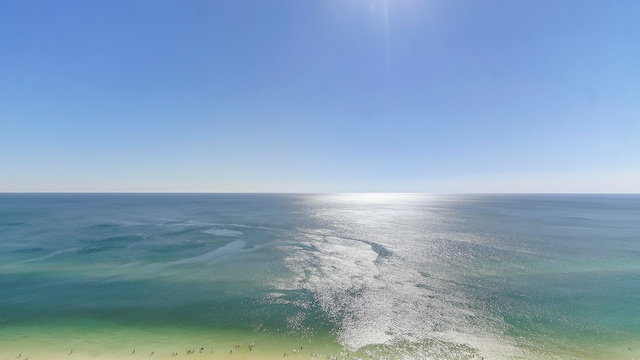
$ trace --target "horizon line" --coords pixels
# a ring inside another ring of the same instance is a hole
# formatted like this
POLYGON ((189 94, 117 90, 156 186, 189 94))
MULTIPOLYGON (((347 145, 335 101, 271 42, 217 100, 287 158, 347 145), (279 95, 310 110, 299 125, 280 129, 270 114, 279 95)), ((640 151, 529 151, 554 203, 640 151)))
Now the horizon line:
POLYGON ((404 191, 354 191, 318 192, 308 191, 310 192, 293 191, 289 192, 285 191, 186 191, 0 191, 0 195, 11 194, 68 194, 107 195, 111 194, 115 195, 119 194, 123 195, 130 194, 155 194, 159 195, 164 194, 169 195, 174 194, 178 195, 182 194, 186 195, 191 194, 195 195, 218 194, 280 194, 284 195, 288 194, 295 195, 321 195, 344 194, 414 194, 437 195, 507 195, 511 194, 526 195, 640 195, 640 192, 564 192, 560 191, 554 192, 527 192, 523 191, 501 192, 426 192, 404 191))

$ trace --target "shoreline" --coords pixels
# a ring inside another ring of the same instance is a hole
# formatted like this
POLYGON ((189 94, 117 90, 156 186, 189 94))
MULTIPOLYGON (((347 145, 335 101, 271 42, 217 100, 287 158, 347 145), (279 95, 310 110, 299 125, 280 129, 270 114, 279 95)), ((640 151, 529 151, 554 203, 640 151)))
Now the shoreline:
POLYGON ((336 343, 325 337, 318 336, 302 338, 280 334, 219 329, 210 331, 201 329, 163 328, 154 329, 122 326, 111 324, 91 324, 97 327, 92 329, 87 327, 33 325, 27 326, 0 326, 0 360, 28 359, 33 360, 44 359, 48 360, 95 359, 113 360, 118 359, 136 360, 141 359, 233 359, 240 360, 317 358, 322 359, 333 356, 340 359, 340 352, 344 350, 336 343))
POLYGON ((563 347, 527 354, 497 354, 474 352, 451 352, 436 354, 428 349, 388 346, 376 346, 350 351, 324 335, 302 338, 280 334, 271 334, 260 332, 247 332, 219 329, 212 331, 197 329, 144 329, 121 326, 100 328, 94 331, 84 328, 62 328, 38 326, 27 328, 19 326, 0 327, 0 360, 28 359, 33 360, 69 360, 78 359, 123 360, 160 359, 164 360, 187 359, 263 360, 287 359, 451 359, 580 359, 606 360, 640 359, 640 341, 633 343, 599 343, 595 340, 590 350, 569 344, 563 347))

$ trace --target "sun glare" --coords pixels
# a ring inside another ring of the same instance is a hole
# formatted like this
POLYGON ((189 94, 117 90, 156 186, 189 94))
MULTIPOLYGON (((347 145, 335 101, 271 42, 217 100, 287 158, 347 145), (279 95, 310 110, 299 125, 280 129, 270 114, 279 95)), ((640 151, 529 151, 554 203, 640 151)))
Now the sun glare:
POLYGON ((412 0, 336 0, 334 4, 337 13, 349 13, 353 12, 359 14, 367 14, 384 21, 387 26, 392 13, 414 13, 423 7, 424 1, 412 0))
MULTIPOLYGON (((433 10, 426 11, 427 1, 415 0, 334 0, 331 11, 332 15, 338 18, 347 18, 347 22, 356 19, 370 19, 372 26, 384 30, 384 39, 387 44, 391 40, 394 29, 401 25, 404 26, 412 23, 425 21, 425 15, 433 15, 433 10)), ((429 8, 433 8, 434 3, 429 1, 429 8)))

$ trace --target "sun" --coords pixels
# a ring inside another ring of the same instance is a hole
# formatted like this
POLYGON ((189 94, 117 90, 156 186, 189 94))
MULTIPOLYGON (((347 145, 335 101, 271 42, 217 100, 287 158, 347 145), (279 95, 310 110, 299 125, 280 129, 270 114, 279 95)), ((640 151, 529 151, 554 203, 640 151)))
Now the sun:
MULTIPOLYGON (((366 16, 373 19, 383 26, 387 35, 393 26, 394 21, 400 22, 424 13, 423 11, 428 3, 426 0, 333 0, 332 7, 334 13, 342 15, 348 14, 350 16, 366 16)), ((429 3, 434 2, 434 0, 429 1, 429 3)))

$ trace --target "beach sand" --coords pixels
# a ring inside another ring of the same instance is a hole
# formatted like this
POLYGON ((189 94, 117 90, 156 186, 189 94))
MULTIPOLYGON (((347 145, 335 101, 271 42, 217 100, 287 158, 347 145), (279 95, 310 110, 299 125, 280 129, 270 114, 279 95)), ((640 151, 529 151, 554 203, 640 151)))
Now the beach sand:
POLYGON ((586 359, 605 360, 640 359, 640 342, 633 344, 602 344, 586 352, 569 344, 563 349, 554 349, 548 352, 531 353, 527 357, 489 354, 471 354, 460 356, 445 354, 441 357, 425 357, 389 346, 384 352, 381 348, 350 351, 327 338, 317 337, 301 338, 257 332, 253 333, 245 333, 230 331, 219 331, 213 332, 203 331, 167 329, 152 330, 121 327, 85 332, 73 328, 49 329, 38 327, 26 328, 22 327, 11 334, 4 328, 0 345, 0 360, 13 360, 17 359, 44 360, 101 359, 105 360, 182 359, 267 360, 278 359, 449 359, 586 359))
POLYGON ((330 339, 317 336, 303 339, 284 335, 273 335, 257 331, 251 333, 219 330, 213 331, 174 329, 159 329, 155 330, 108 325, 91 331, 86 329, 57 327, 48 328, 37 326, 3 327, 0 342, 0 360, 21 358, 54 360, 87 359, 102 359, 106 360, 125 359, 131 360, 142 359, 235 359, 239 360, 264 359, 280 359, 284 358, 299 359, 325 358, 332 355, 340 358, 342 348, 330 339))

